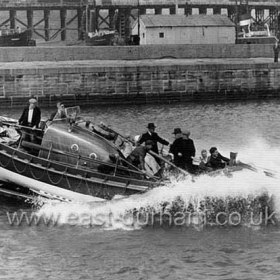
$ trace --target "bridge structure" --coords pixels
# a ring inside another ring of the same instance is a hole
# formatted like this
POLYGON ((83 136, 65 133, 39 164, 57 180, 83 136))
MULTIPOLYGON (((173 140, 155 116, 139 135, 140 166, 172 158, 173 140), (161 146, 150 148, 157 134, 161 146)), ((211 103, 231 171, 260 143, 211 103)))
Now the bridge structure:
POLYGON ((83 40, 85 32, 98 30, 102 28, 116 29, 123 38, 127 39, 130 34, 131 23, 139 16, 147 13, 158 14, 183 14, 187 15, 196 14, 225 14, 230 17, 237 25, 239 14, 250 13, 256 25, 264 25, 265 23, 278 34, 280 18, 280 0, 211 0, 0 0, 0 16, 4 11, 8 16, 0 24, 0 28, 7 24, 11 29, 15 29, 18 23, 46 41, 54 40, 58 35, 62 41, 66 40, 68 30, 76 30, 78 35, 77 39, 83 40), (58 12, 59 23, 56 27, 51 27, 51 15, 54 11, 58 12), (40 18, 33 16, 38 10, 42 13, 40 18), (26 16, 22 16, 23 11, 26 16), (19 11, 21 15, 18 17, 19 11))

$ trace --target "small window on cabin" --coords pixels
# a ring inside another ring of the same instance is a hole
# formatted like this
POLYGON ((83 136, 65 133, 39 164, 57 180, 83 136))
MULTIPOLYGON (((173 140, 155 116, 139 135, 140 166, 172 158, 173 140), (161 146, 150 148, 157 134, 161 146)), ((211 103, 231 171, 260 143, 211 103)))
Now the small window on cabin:
POLYGON ((160 32, 159 34, 159 38, 164 38, 164 32, 160 32))
POLYGON ((145 38, 145 33, 143 33, 143 38, 145 38))

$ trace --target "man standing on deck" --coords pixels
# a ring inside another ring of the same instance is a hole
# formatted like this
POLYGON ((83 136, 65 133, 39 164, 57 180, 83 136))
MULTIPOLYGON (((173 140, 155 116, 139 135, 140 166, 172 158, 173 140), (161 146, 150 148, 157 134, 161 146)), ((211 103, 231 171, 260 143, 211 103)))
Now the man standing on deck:
POLYGON ((31 98, 30 100, 29 98, 29 106, 25 108, 24 109, 22 114, 18 121, 19 125, 25 126, 28 127, 32 127, 32 129, 34 129, 38 128, 41 120, 41 113, 40 108, 37 107, 37 101, 35 98, 31 98))
POLYGON ((31 98, 30 100, 29 98, 29 106, 25 108, 24 109, 22 114, 18 121, 18 124, 22 126, 29 127, 32 129, 23 128, 22 131, 22 138, 23 140, 31 142, 36 143, 36 132, 32 130, 34 130, 39 127, 39 126, 41 119, 41 113, 40 108, 37 107, 37 101, 35 98, 31 98))
MULTIPOLYGON (((156 152, 154 153, 159 154, 157 142, 161 143, 163 145, 169 145, 169 142, 159 136, 155 131, 156 125, 155 127, 154 123, 149 123, 147 127, 148 129, 148 131, 141 136, 139 141, 138 142, 140 145, 148 140, 150 140, 154 143, 153 144, 151 151, 156 152)), ((157 158, 156 157, 156 161, 160 164, 160 160, 157 158)))
POLYGON ((185 169, 187 169, 188 172, 193 173, 194 171, 194 167, 192 163, 193 161, 193 157, 195 157, 195 152, 196 152, 193 140, 189 138, 190 134, 190 131, 185 131, 181 134, 183 135, 184 145, 184 150, 185 166, 186 164, 185 169))
POLYGON ((183 137, 182 132, 180 128, 175 128, 173 134, 175 135, 175 139, 173 143, 170 146, 170 148, 169 153, 173 154, 174 160, 174 164, 178 167, 185 169, 186 164, 185 157, 185 143, 183 137))

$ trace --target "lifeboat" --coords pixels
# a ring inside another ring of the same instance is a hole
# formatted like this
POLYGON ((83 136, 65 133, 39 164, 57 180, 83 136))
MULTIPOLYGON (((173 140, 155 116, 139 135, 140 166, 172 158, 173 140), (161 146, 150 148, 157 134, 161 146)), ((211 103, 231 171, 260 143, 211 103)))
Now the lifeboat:
MULTIPOLYGON (((72 107, 67 110, 66 118, 54 120, 45 124, 43 129, 33 129, 17 125, 17 120, 0 117, 0 193, 9 196, 32 200, 36 197, 40 196, 44 198, 62 201, 71 201, 92 202, 109 200, 117 196, 125 196, 145 192, 152 188, 158 187, 164 184, 168 179, 164 179, 147 172, 143 172, 126 161, 124 143, 131 144, 126 138, 103 124, 97 126, 88 121, 78 117, 79 107, 72 107), (23 132, 35 134, 35 141, 31 142, 25 141, 23 132)), ((231 153, 231 164, 224 169, 192 175, 193 181, 198 176, 213 176, 222 175, 231 176, 234 172, 247 169, 257 173, 260 169, 251 165, 236 161, 237 153, 231 153)), ((158 157, 177 172, 186 176, 191 176, 188 172, 176 166, 168 160, 150 151, 151 156, 158 157)), ((262 169, 266 176, 277 177, 277 173, 271 170, 262 169)))
MULTIPOLYGON (((101 132, 93 129, 89 122, 78 118, 74 119, 68 118, 55 120, 47 124, 44 129, 32 130, 26 127, 16 126, 18 133, 14 140, 4 141, 0 141, 0 181, 9 186, 7 190, 0 189, 4 193, 12 193, 16 192, 18 196, 35 195, 62 200, 89 201, 101 199, 110 199, 117 195, 125 196, 143 192, 160 184, 159 177, 149 176, 127 162, 121 151, 114 142, 114 135, 105 131, 101 132), (29 131, 28 133, 35 133, 36 143, 25 141, 21 135, 22 130, 29 131)), ((13 120, 2 120, 2 127, 11 129, 15 124, 13 120)))

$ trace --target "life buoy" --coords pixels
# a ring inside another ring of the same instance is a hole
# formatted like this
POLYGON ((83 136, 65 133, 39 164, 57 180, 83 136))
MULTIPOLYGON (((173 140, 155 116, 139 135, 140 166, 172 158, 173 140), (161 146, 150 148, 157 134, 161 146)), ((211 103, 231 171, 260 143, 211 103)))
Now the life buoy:
POLYGON ((89 156, 90 159, 97 159, 97 157, 96 153, 90 153, 89 156))
POLYGON ((71 145, 71 149, 74 153, 75 152, 79 151, 79 146, 77 144, 73 144, 71 145))

